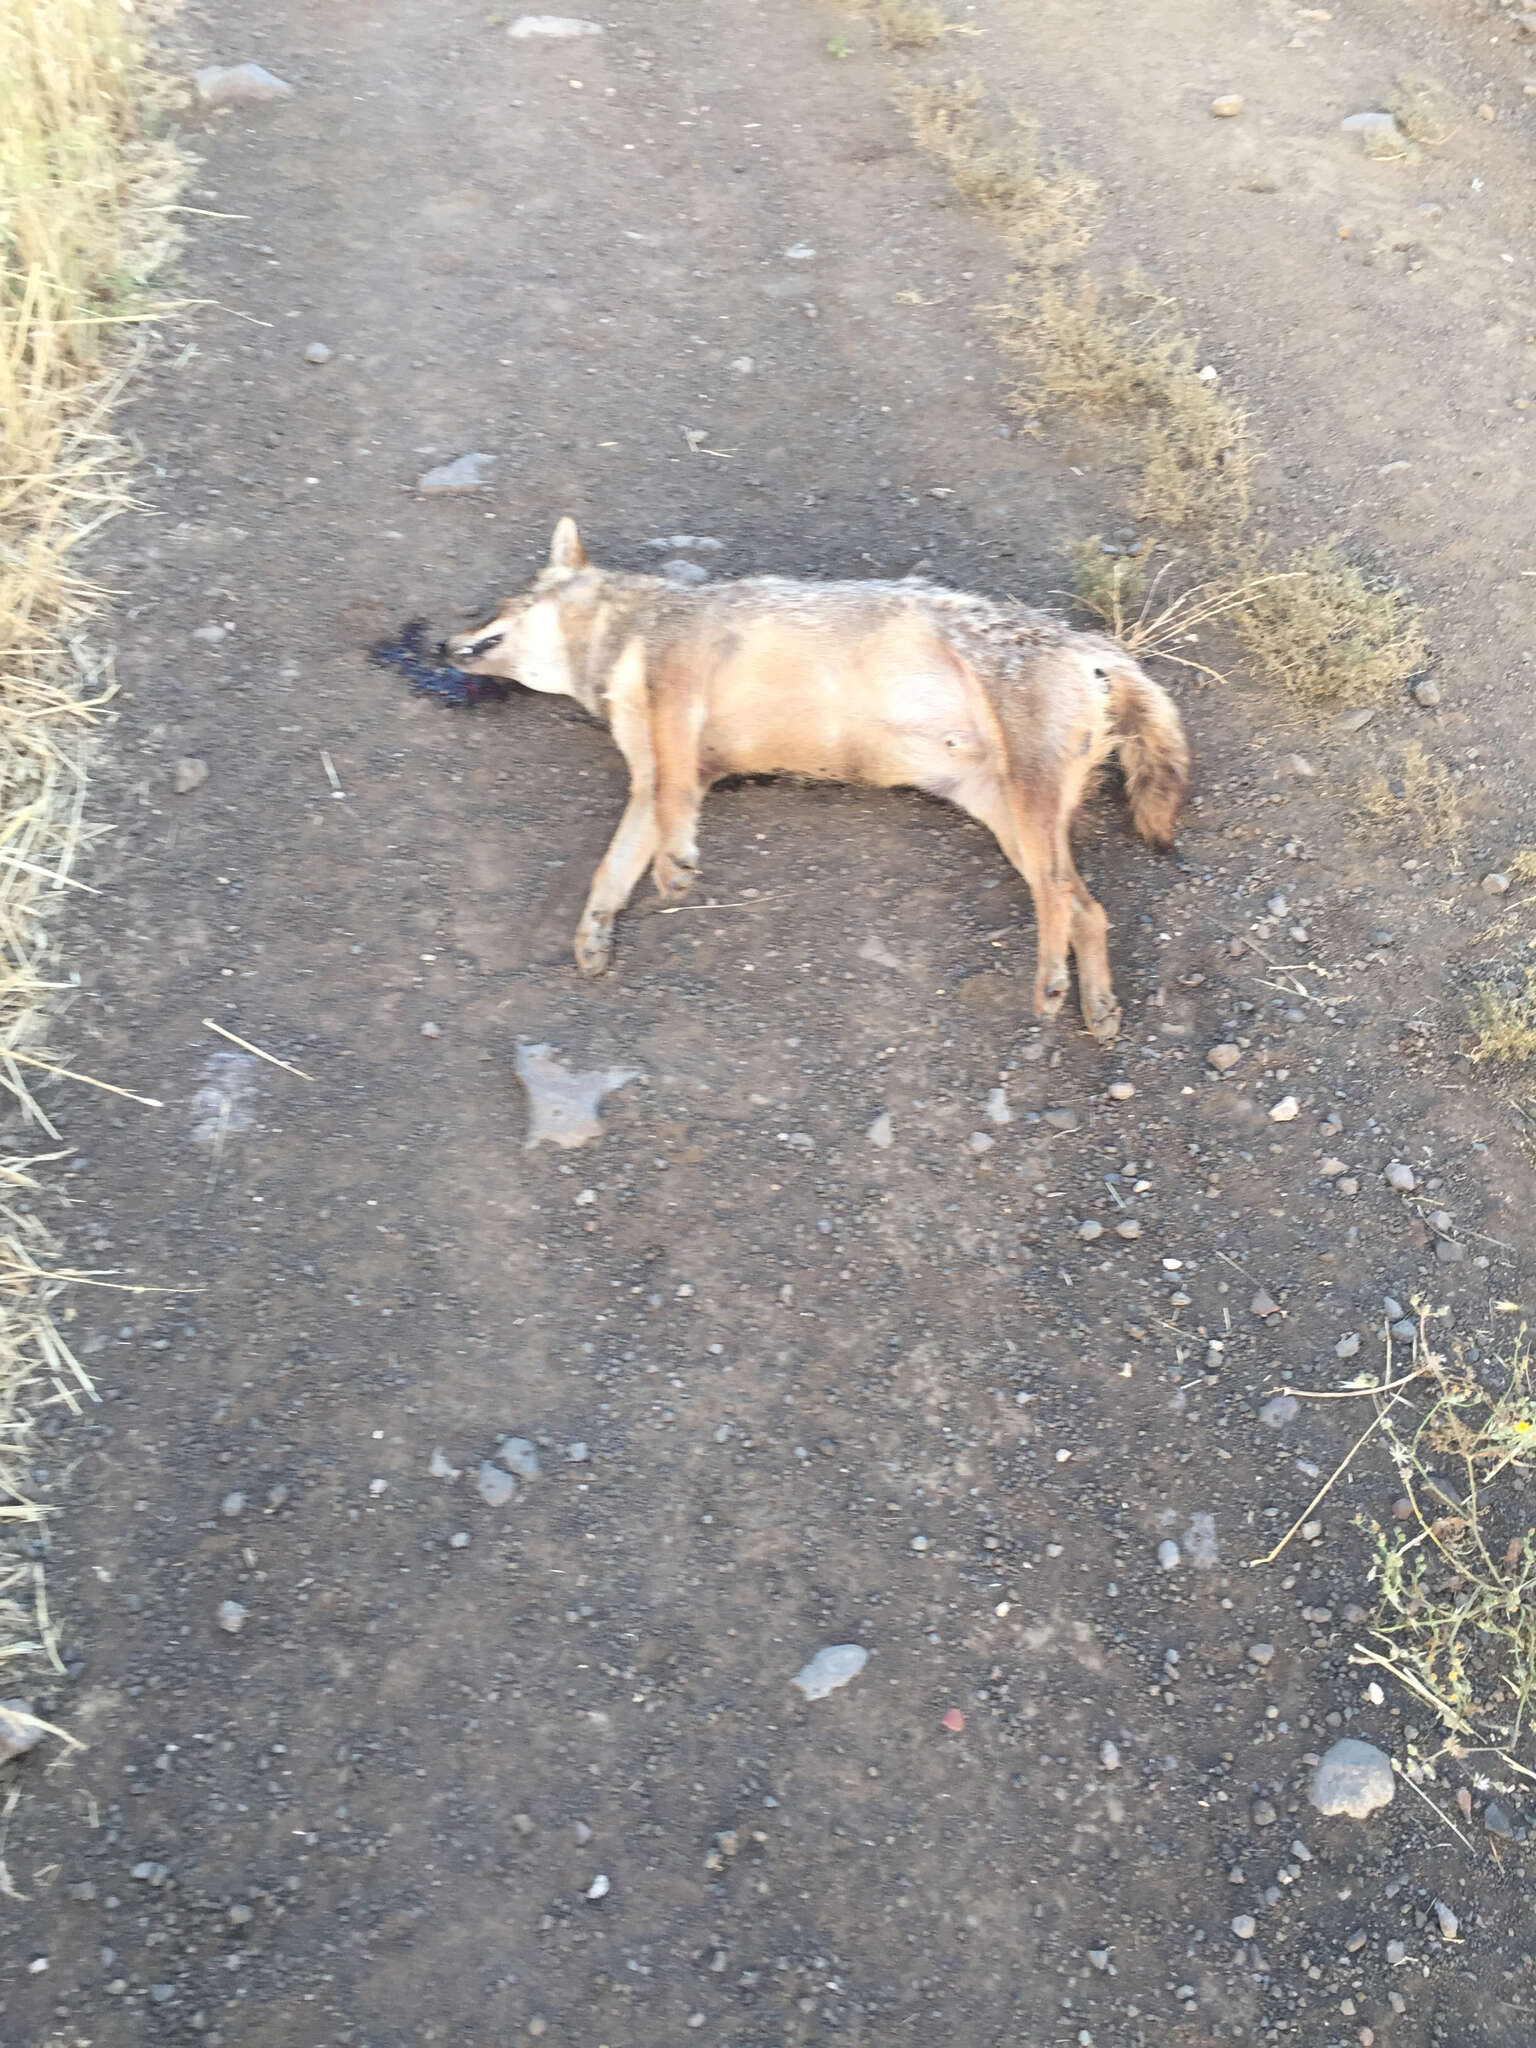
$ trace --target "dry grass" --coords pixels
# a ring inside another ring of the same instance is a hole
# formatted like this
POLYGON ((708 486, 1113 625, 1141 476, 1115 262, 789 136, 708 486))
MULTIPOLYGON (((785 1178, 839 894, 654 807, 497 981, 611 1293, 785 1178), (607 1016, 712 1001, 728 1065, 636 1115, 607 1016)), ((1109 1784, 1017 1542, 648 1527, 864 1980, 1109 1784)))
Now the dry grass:
POLYGON ((1429 657, 1420 620, 1401 590, 1373 585, 1329 541, 1292 554, 1286 566, 1292 575, 1270 585, 1238 619, 1238 631, 1259 675, 1307 701, 1330 699, 1353 705, 1375 704, 1404 685, 1429 657))
POLYGON ((1072 566, 1072 599, 1138 660, 1162 659, 1221 683, 1227 680, 1225 672, 1190 652, 1207 628, 1230 621, 1251 603, 1262 585, 1278 576, 1218 576, 1177 588, 1170 581, 1184 564, 1183 553, 1167 558, 1153 574, 1148 571, 1159 544, 1147 540, 1133 550, 1107 552, 1099 535, 1069 545, 1067 552, 1072 566))
POLYGON ((1528 1781, 1536 1776, 1523 1756, 1536 1680, 1536 1541, 1525 1491, 1536 1475, 1536 1392, 1523 1323, 1507 1358, 1470 1365, 1458 1346, 1449 1359, 1429 1347, 1422 1307, 1411 1369, 1370 1386, 1380 1431, 1393 1461, 1407 1509, 1389 1526, 1366 1520, 1377 1551, 1372 1577, 1380 1592, 1369 1645, 1358 1646, 1355 1659, 1388 1672, 1445 1725, 1453 1752, 1494 1754, 1528 1781))
POLYGON ((1498 1066, 1526 1065, 1536 1059, 1536 968, 1526 967, 1521 986, 1503 986, 1495 982, 1485 982, 1475 987, 1469 1005, 1469 1023, 1475 1035, 1469 1054, 1474 1062, 1498 1066))
MULTIPOLYGON (((6 0, 0 12, 0 1080, 24 1121, 59 1136, 22 1074, 39 1063, 57 971, 52 927, 91 835, 83 814, 91 730, 113 688, 80 639, 97 597, 73 564, 82 543, 125 502, 107 414, 125 373, 123 338, 147 312, 143 283, 166 253, 175 164, 168 150, 145 139, 139 122, 145 78, 122 0, 6 0)), ((29 1551, 46 1510, 28 1494, 34 1421, 41 1411, 92 1393, 60 1330, 69 1314, 55 1309, 63 1280, 49 1276, 50 1239, 35 1210, 40 1191, 25 1160, 0 1164, 0 1518, 22 1547, 0 1550, 0 1674, 39 1655, 57 1664, 39 1562, 29 1551)))
POLYGON ((935 46, 953 26, 939 7, 925 4, 925 0, 874 0, 869 10, 884 43, 890 48, 905 51, 924 50, 935 46))
POLYGON ((944 163, 959 194, 998 221, 1016 258, 1033 269, 1048 270, 1061 265, 1086 246, 1091 236, 1098 190, 1091 179, 1063 164, 1043 165, 1035 126, 1027 120, 1012 121, 1002 141, 992 139, 984 116, 985 92, 979 81, 918 87, 898 95, 919 145, 944 163))
POLYGON ((1412 823, 1422 845, 1428 848, 1453 844, 1465 831, 1465 822, 1455 779, 1443 763, 1428 756, 1417 740, 1405 746, 1395 777, 1378 772, 1363 779, 1357 797, 1363 825, 1395 828, 1412 823))
POLYGON ((1405 74, 1398 79, 1396 92, 1387 105, 1408 144, 1432 149, 1442 147, 1456 131, 1457 119, 1455 104, 1446 90, 1433 80, 1419 75, 1405 74))
POLYGON ((1137 516, 1164 528, 1232 538, 1240 532, 1248 516, 1252 456, 1242 410, 1197 369, 1197 350, 1190 336, 1167 331, 1165 303, 1156 300, 1151 315, 1121 317, 1107 308, 1102 290, 1084 278, 1070 292, 1052 278, 1008 307, 1002 345, 1024 372, 1014 405, 1028 416, 1048 407, 1064 407, 1127 432, 1142 471, 1133 502, 1137 516))

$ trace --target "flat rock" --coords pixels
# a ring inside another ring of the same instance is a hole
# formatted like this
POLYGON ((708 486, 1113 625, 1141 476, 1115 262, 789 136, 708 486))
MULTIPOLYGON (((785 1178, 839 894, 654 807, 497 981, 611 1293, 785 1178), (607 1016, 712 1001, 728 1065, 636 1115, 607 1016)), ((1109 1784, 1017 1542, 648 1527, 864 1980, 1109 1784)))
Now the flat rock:
POLYGON ((245 1625, 249 1612, 243 1604, 231 1598, 221 1602, 216 1610, 215 1619, 220 1630, 232 1634, 239 1634, 245 1625))
POLYGON ((541 1465, 535 1445, 528 1439, 518 1436, 510 1436, 503 1441, 497 1454, 503 1464, 520 1479, 531 1480, 540 1477, 541 1465))
POLYGON ((0 1702, 0 1763, 7 1762, 28 1752, 40 1742, 47 1731, 43 1723, 35 1717, 23 1699, 12 1698, 0 1702))
POLYGON ((889 1112, 882 1111, 872 1121, 866 1133, 869 1142, 879 1149, 889 1149, 894 1141, 894 1126, 889 1112))
POLYGON ((1344 1814, 1361 1820, 1393 1800, 1395 1786, 1390 1758, 1376 1746, 1356 1738, 1343 1738, 1332 1745, 1315 1768, 1308 1794, 1313 1806, 1326 1815, 1344 1814))
POLYGON ((1206 1055, 1206 1063, 1218 1073, 1225 1073, 1233 1069, 1242 1058, 1242 1051, 1237 1045, 1230 1043, 1221 1043, 1210 1048, 1206 1055))
POLYGON ((436 466, 419 477, 417 489, 423 495, 444 495, 474 492, 487 487, 489 480, 487 472, 496 459, 494 455, 482 452, 469 452, 447 463, 436 466))
POLYGON ((817 1701, 849 1683, 862 1672, 868 1660, 868 1651, 856 1644, 842 1644, 823 1647, 790 1681, 802 1691, 807 1701, 817 1701))
POLYGON ((510 1474, 488 1460, 479 1466, 475 1479, 476 1491, 488 1507, 497 1508, 505 1506, 517 1493, 517 1482, 510 1474))
POLYGON ((1396 120, 1389 111, 1361 111, 1345 118, 1339 124, 1342 132, 1367 136, 1374 136, 1394 134, 1398 132, 1396 120))
POLYGON ((233 66, 207 65, 193 74, 193 84, 200 100, 209 105, 264 102, 285 99, 294 95, 293 87, 258 64, 247 62, 233 66))
POLYGON ((175 763, 172 776, 173 791, 179 795, 188 794, 200 787, 207 779, 209 771, 206 761, 195 757, 183 757, 175 763))
POLYGON ((604 34, 602 25, 586 19, 548 15, 526 15, 516 18, 507 29, 508 37, 515 40, 536 39, 571 39, 604 34))

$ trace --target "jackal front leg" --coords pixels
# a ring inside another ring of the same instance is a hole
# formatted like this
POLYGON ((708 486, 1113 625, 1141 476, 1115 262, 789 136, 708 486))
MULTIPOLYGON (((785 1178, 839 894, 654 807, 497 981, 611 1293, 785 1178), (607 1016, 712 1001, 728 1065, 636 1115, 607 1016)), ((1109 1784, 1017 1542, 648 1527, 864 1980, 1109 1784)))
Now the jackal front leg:
POLYGON ((652 871, 657 892, 665 903, 680 900, 692 887, 698 876, 698 822, 705 788, 700 773, 700 746, 705 712, 685 656, 678 656, 659 671, 652 694, 652 736, 655 765, 658 844, 652 871))

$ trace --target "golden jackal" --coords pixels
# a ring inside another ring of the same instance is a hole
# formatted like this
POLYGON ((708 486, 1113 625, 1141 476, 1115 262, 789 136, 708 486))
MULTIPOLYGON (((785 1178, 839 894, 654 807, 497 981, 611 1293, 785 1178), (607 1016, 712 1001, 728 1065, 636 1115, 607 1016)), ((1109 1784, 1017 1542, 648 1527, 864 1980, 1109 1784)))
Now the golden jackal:
POLYGON ((682 897, 697 876, 697 827, 703 792, 724 777, 778 772, 881 787, 914 786, 952 801, 988 827, 1032 891, 1038 926, 1034 1013, 1054 1017, 1068 989, 1067 950, 1076 954, 1084 1021, 1101 1041, 1113 1039, 1120 1021, 1106 949, 1107 916, 1077 875, 1068 841, 1071 821, 1103 762, 1118 754, 1135 827, 1149 844, 1167 849, 1190 781, 1189 748, 1176 706, 1119 646, 1024 607, 915 581, 809 583, 766 577, 683 590, 658 577, 601 570, 589 564, 573 521, 557 524, 546 570, 483 626, 445 641, 443 655, 459 670, 507 679, 537 692, 569 695, 607 724, 630 769, 630 802, 594 879, 574 940, 577 966, 590 977, 611 959, 614 922, 648 865, 663 899, 682 897))

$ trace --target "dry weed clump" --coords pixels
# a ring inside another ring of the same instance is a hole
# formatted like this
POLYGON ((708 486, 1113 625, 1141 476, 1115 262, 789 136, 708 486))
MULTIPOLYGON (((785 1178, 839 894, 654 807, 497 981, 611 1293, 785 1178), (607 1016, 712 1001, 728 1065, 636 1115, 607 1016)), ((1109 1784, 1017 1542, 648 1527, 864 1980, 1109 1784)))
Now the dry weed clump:
POLYGON ((874 0, 869 11, 885 44, 892 49, 910 51, 930 49, 955 27, 940 8, 920 0, 874 0))
POLYGON ((984 116, 985 92, 979 81, 921 86, 898 95, 919 146, 942 161, 961 196, 993 217, 1004 230, 1016 259, 1033 269, 1047 271, 1066 262, 1090 241, 1097 191, 1094 181, 1060 162, 1047 169, 1040 157, 1037 131, 1031 121, 1015 119, 1002 141, 992 140, 984 116))
POLYGON ((1536 1059, 1536 967, 1525 967, 1522 980, 1509 985, 1489 980, 1475 986, 1469 1004, 1469 1023, 1474 1035, 1469 1057, 1476 1063, 1497 1066, 1523 1066, 1536 1059))
POLYGON ((1427 1314, 1416 1303, 1421 1320, 1410 1369, 1369 1386, 1380 1432, 1394 1465, 1406 1507, 1388 1526, 1362 1517, 1376 1548, 1371 1576, 1380 1593, 1368 1643, 1357 1646, 1355 1660, 1387 1671, 1441 1719, 1454 1752, 1492 1754, 1529 1781, 1536 1773, 1523 1757, 1536 1681, 1536 1548, 1527 1489, 1536 1478, 1536 1387, 1523 1323, 1507 1358, 1470 1362, 1459 1346, 1448 1359, 1427 1344, 1427 1314))
POLYGON ((1398 78, 1396 92, 1388 103, 1388 109, 1408 144, 1433 149, 1441 147, 1451 138, 1458 124, 1455 105, 1447 91, 1434 80, 1417 74, 1404 74, 1398 78))
MULTIPOLYGON (((80 637, 98 596, 73 564, 83 541, 125 503, 116 450, 106 419, 125 372, 122 338, 147 311, 142 286, 167 251, 176 166, 168 149, 145 138, 139 121, 146 80, 122 0, 6 0, 0 11, 0 1079, 22 1120, 59 1137, 22 1072, 53 1067, 41 1045, 58 976, 51 927, 93 833, 83 817, 91 730, 113 689, 80 637)), ((0 1165, 0 1522, 24 1544, 46 1511, 28 1495, 34 1418, 42 1408, 73 1405, 92 1388, 61 1332, 69 1313, 57 1307, 64 1277, 50 1272, 51 1241, 35 1210, 42 1191, 29 1169, 39 1162, 16 1158, 0 1165)), ((58 1662, 37 1558, 0 1547, 0 1675, 36 1655, 58 1662)))
POLYGON ((1428 756, 1420 742, 1411 742, 1404 748, 1395 778, 1378 772, 1364 778, 1359 789, 1359 804, 1363 819, 1374 826, 1415 826, 1422 846, 1434 847, 1452 844, 1464 833, 1465 821, 1456 782, 1445 764, 1428 756))
POLYGON ((1401 590, 1374 585, 1342 556, 1334 540, 1292 553, 1286 566, 1293 574, 1268 586, 1237 622, 1237 630, 1259 674, 1304 701, 1330 699, 1353 705, 1375 704, 1403 685, 1429 658, 1421 620, 1401 590))

